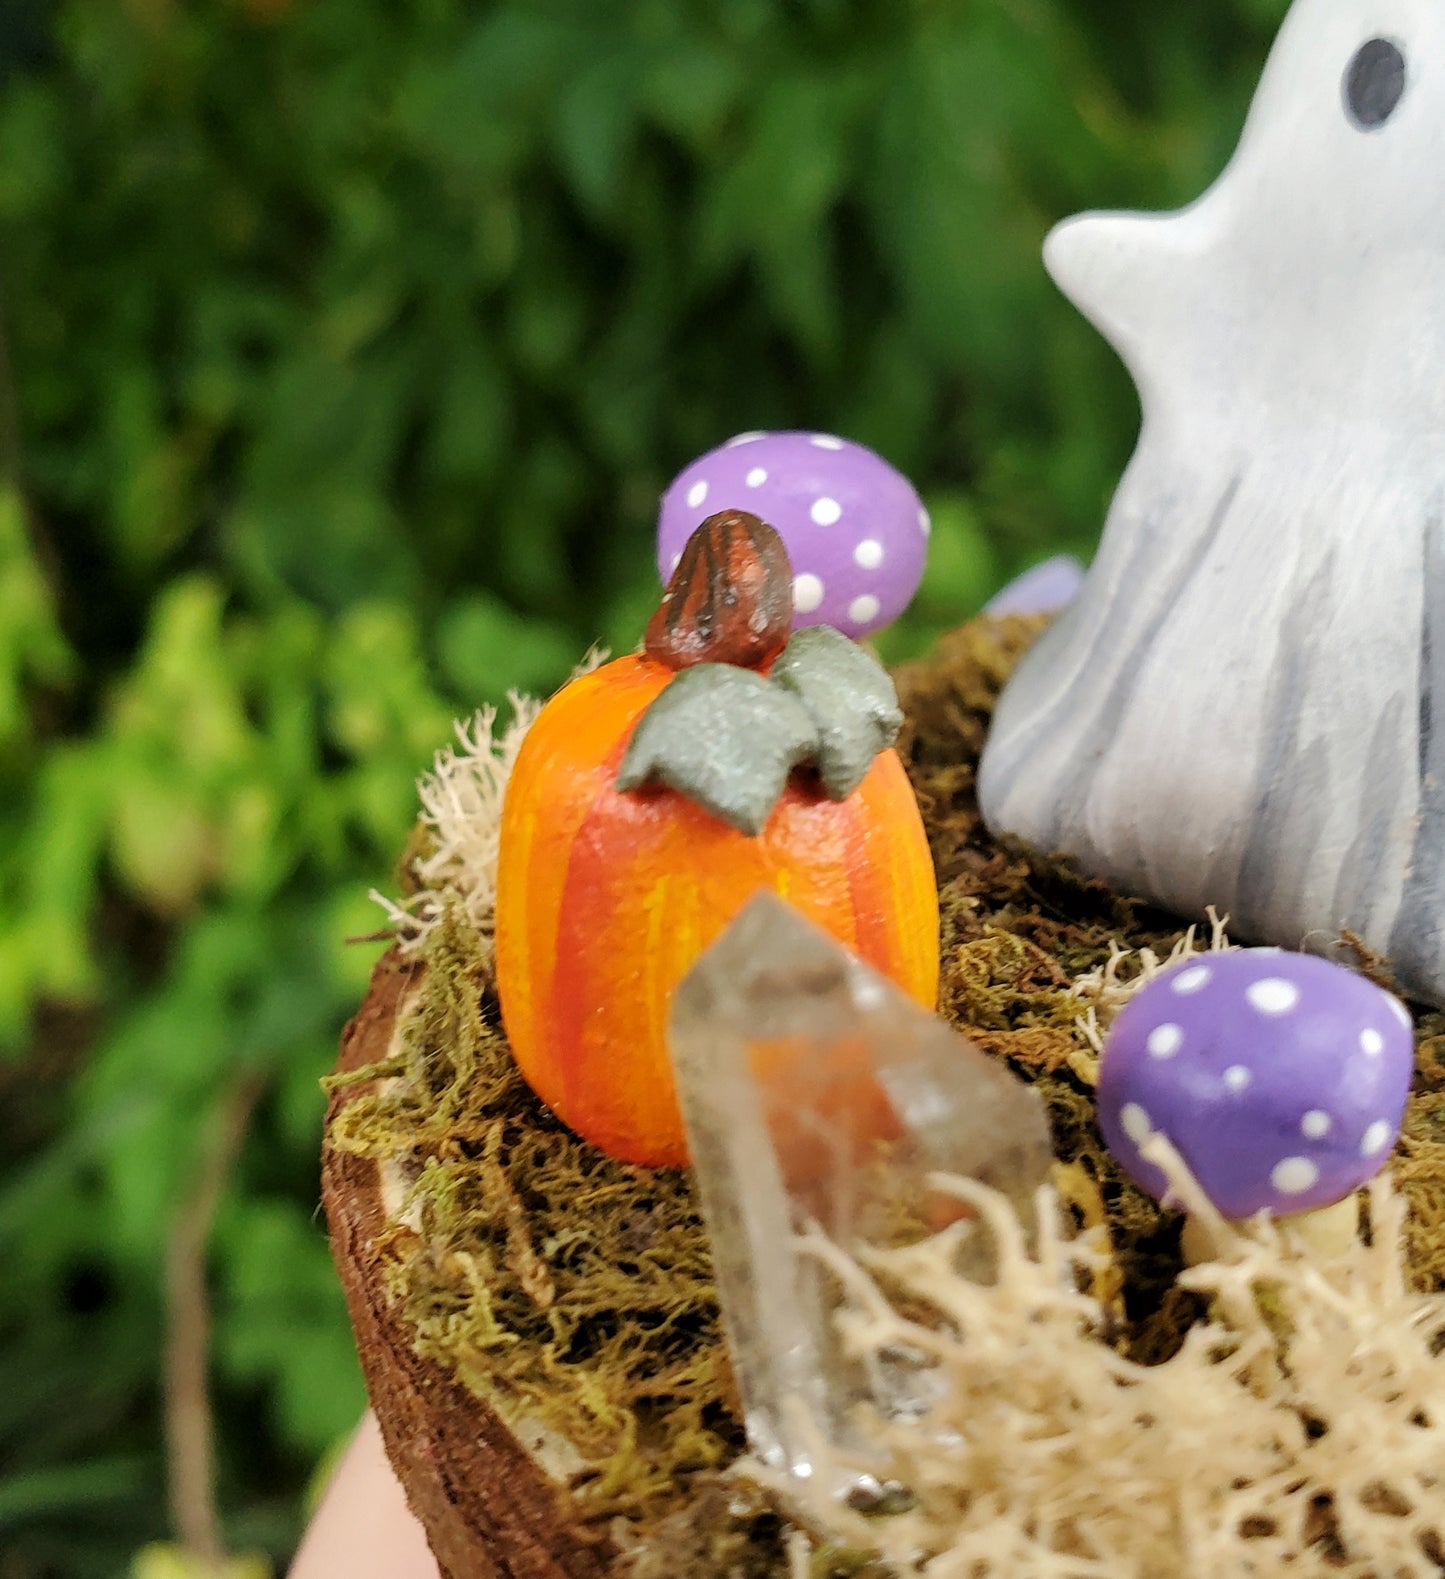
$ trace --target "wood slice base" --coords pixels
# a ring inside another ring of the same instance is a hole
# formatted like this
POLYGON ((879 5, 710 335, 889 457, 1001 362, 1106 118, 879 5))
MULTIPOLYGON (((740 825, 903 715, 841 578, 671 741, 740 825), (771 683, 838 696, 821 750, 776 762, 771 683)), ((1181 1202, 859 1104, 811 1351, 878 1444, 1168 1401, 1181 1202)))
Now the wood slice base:
MULTIPOLYGON (((380 1081, 337 1085, 328 1108, 322 1191, 368 1387, 390 1457, 448 1579, 771 1579, 787 1572, 782 1524, 716 1473, 743 1441, 715 1322, 704 1309, 683 1337, 703 1357, 706 1397, 699 1404, 696 1374, 687 1383, 705 1451, 691 1456, 637 1518, 595 1494, 612 1469, 610 1443, 568 1463, 566 1429, 531 1430, 490 1350, 455 1342, 434 1301, 419 1316, 415 1282, 472 1247, 452 1233, 435 1242, 407 1227, 409 1263, 398 1256, 399 1174, 387 1174, 387 1157, 468 1173, 471 1189, 499 1188, 522 1221, 492 1226, 473 1257, 510 1286, 485 1290, 537 1319, 529 1276, 557 1289, 557 1302, 609 1290, 613 1268, 594 1256, 583 1288, 554 1245, 588 1211, 535 1186, 557 1175, 558 1148, 574 1144, 539 1105, 497 1106, 498 1068, 513 1069, 493 1027, 484 1119, 508 1128, 498 1173, 482 1175, 481 1120, 412 1147, 405 1128, 378 1148, 336 1143, 351 1104, 375 1098, 380 1081), (521 1228, 521 1279, 506 1265, 509 1234, 521 1228), (552 1213, 534 1232, 527 1226, 539 1201, 552 1213), (532 1156, 527 1178, 508 1159, 532 1156)), ((1175 1352, 1203 1307, 1174 1282, 1182 1264, 1179 1222, 1129 1185, 1103 1147, 1095 1123, 1089 1055, 1079 1042, 1072 980, 1105 964, 1117 947, 1168 953, 1186 924, 1079 876, 1064 862, 998 844, 980 824, 973 772, 997 692, 1039 625, 1018 620, 967 625, 896 678, 907 721, 900 746, 922 809, 939 881, 943 928, 941 1012, 1040 1091, 1049 1108, 1067 1208, 1079 1222, 1106 1226, 1123 1287, 1114 1310, 1119 1349, 1136 1360, 1155 1362, 1175 1352)), ((1412 1207, 1408 1275, 1418 1289, 1445 1287, 1445 1014, 1423 1019, 1420 1070, 1394 1172, 1412 1207)), ((607 1191, 613 1218, 626 1224, 613 1259, 678 1257, 711 1299, 705 1244, 690 1213, 687 1179, 591 1164, 573 1148, 564 1177, 607 1191)), ((337 1072, 343 1078, 389 1059, 404 1011, 446 979, 391 952, 378 963, 365 1004, 346 1030, 337 1072)), ((631 1421, 637 1442, 674 1408, 669 1394, 631 1421)), ((859 1553, 818 1560, 814 1574, 859 1573, 859 1553)), ((452 977, 454 1023, 488 986, 458 993, 452 977)), ((444 1297, 463 1302, 466 1283, 440 1281, 444 1297)), ((586 1372, 585 1349, 568 1367, 570 1387, 586 1372)), ((451 1032, 434 1033, 433 1052, 445 1055, 451 1032)))

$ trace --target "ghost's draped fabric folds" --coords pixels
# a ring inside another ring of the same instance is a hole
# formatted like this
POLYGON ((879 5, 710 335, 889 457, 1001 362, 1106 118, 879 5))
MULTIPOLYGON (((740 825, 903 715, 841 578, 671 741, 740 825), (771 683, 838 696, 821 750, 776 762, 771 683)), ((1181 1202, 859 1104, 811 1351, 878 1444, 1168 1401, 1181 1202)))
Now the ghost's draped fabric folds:
POLYGON ((1238 151, 1220 180, 1196 203, 1172 216, 1085 216, 1059 227, 1046 252, 1056 280, 1118 348, 1138 383, 1145 415, 1139 444, 1113 503, 1099 554, 1081 596, 1032 651, 1004 694, 981 766, 979 799, 992 828, 1076 857, 1088 871, 1189 915, 1215 904, 1243 939, 1326 946, 1347 928, 1388 958, 1402 986, 1423 998, 1445 1002, 1445 546, 1445 446, 1445 202, 1429 172, 1445 158, 1445 10, 1432 0, 1296 0, 1271 56, 1238 151))

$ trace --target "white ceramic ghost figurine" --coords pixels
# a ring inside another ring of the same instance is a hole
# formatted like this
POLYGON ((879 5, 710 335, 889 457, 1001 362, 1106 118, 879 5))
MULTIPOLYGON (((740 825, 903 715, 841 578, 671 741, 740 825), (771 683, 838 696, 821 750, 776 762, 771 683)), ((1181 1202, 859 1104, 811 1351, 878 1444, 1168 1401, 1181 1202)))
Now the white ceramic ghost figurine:
POLYGON ((1003 696, 980 770, 979 796, 990 827, 1075 856, 1086 869, 1188 915, 1218 905, 1243 939, 1324 948, 1347 926, 1388 957, 1410 993, 1445 1000, 1445 0, 1295 0, 1271 55, 1236 155, 1215 185, 1191 207, 1169 215, 1083 215, 1057 227, 1045 248, 1049 272, 1117 348, 1140 388, 1144 425, 1083 592, 1031 651, 1003 696))

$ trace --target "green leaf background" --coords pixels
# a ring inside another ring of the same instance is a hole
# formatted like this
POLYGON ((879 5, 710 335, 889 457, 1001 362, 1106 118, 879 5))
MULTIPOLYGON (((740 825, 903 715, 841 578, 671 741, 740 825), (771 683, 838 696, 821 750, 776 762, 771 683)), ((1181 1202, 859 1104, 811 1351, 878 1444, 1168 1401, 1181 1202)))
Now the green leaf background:
POLYGON ((160 1422, 164 1243, 219 1114, 243 1078, 262 1093, 214 1225, 210 1266, 221 1503, 231 1548, 284 1561, 298 1534, 307 1485, 362 1409, 362 1389, 317 1207, 318 1083, 378 949, 344 941, 379 924, 365 891, 385 883, 414 813, 414 782, 459 716, 516 688, 547 692, 595 640, 630 647, 658 594, 650 544, 658 493, 689 459, 740 429, 815 425, 869 442, 917 481, 937 522, 924 590, 884 647, 900 658, 975 611, 1001 581, 1051 551, 1088 553, 1135 433, 1133 389, 1109 351, 1050 288, 1037 257, 1049 225, 1084 206, 1171 206, 1196 194, 1228 157, 1282 0, 586 0, 0 0, 0 1284, 0 1577, 34 1579, 170 1570, 160 1422))

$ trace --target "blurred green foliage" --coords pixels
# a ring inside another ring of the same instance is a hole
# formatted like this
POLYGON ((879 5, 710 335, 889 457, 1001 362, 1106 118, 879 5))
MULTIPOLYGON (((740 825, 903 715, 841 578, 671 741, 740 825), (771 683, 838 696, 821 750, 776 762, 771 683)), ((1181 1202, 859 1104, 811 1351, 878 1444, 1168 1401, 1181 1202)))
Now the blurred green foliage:
POLYGON ((654 500, 692 455, 745 428, 814 424, 868 441, 918 481, 937 520, 930 572, 914 613, 887 641, 895 657, 972 612, 1006 575, 1060 546, 1087 552, 1134 434, 1134 395, 1111 354, 1047 285, 1037 254, 1049 223, 1083 206, 1169 206, 1198 192, 1228 156, 1281 0, 610 0, 71 0, 0 0, 0 1266, 0 1579, 113 1574, 167 1529, 161 1419, 165 1243, 240 1081, 261 1091, 211 1238, 221 1496, 230 1545, 285 1557, 299 1524, 301 1486, 361 1410, 362 1392, 316 1206, 320 1077, 377 950, 344 941, 379 924, 365 891, 384 882, 414 813, 413 781, 461 714, 515 686, 545 692, 595 638, 630 647, 658 591, 650 548, 654 500))

